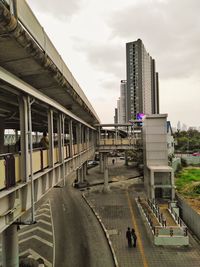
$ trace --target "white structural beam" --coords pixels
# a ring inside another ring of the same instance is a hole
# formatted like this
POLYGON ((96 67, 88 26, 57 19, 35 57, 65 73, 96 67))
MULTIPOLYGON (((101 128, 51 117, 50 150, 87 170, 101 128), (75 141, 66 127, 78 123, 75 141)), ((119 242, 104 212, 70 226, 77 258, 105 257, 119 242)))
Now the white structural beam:
POLYGON ((15 89, 31 96, 38 100, 43 102, 48 105, 53 109, 56 109, 61 112, 78 122, 94 130, 96 129, 65 108, 57 102, 44 94, 40 92, 33 87, 27 83, 23 81, 19 78, 13 74, 9 72, 1 67, 0 68, 0 74, 1 80, 3 80, 15 88, 15 89))

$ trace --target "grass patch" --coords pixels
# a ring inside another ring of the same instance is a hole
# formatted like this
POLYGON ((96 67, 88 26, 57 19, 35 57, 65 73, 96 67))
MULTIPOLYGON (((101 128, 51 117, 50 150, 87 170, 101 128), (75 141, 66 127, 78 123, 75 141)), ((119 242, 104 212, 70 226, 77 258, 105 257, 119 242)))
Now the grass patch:
POLYGON ((178 174, 176 179, 175 182, 178 192, 184 195, 194 197, 200 197, 200 168, 186 168, 178 174))

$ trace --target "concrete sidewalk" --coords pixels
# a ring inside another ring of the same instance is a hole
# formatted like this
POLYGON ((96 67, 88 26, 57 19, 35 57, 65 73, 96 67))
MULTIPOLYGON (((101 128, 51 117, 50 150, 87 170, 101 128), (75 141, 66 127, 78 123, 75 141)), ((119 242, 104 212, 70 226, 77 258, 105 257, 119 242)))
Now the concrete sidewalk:
MULTIPOLYGON (((134 171, 130 168, 126 175, 121 179, 113 177, 111 178, 119 181, 110 185, 111 191, 105 194, 101 192, 103 186, 92 187, 90 191, 84 194, 87 199, 101 218, 103 223, 109 234, 120 267, 127 267, 131 266, 138 267, 189 267, 189 266, 196 267, 200 267, 200 244, 190 236, 190 245, 187 247, 159 247, 154 245, 151 240, 151 235, 145 221, 141 216, 135 202, 135 198, 139 195, 144 197, 144 190, 143 185, 140 179, 136 179, 126 180, 128 176, 134 176, 134 171), (128 248, 127 241, 125 235, 128 226, 135 229, 138 238, 136 248, 128 248)), ((99 173, 98 167, 95 167, 90 173, 88 177, 89 182, 94 181, 102 181, 103 177, 99 173)), ((121 173, 122 164, 114 171, 118 176, 123 176, 123 172, 121 173)))

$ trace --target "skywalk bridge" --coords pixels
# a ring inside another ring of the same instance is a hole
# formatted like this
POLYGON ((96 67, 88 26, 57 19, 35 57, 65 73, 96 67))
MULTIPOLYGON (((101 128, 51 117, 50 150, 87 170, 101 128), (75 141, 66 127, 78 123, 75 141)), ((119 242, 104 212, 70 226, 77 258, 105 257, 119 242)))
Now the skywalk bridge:
POLYGON ((95 125, 97 129, 98 134, 97 145, 97 150, 100 152, 104 152, 108 151, 109 152, 113 150, 119 150, 124 151, 132 149, 135 149, 142 146, 142 128, 141 121, 135 120, 130 123, 122 124, 103 124, 95 125))

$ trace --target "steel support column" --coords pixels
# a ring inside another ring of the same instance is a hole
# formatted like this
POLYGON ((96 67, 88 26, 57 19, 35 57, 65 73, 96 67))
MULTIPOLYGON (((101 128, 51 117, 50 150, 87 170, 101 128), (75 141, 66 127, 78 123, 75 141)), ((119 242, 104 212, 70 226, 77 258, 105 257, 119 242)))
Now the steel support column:
POLYGON ((79 149, 78 147, 78 152, 79 154, 82 150, 82 126, 79 122, 78 127, 78 145, 79 149))
POLYGON ((20 142, 21 158, 20 162, 21 166, 21 180, 27 182, 29 178, 28 171, 28 129, 28 102, 27 97, 23 96, 19 98, 19 104, 20 122, 20 142))
POLYGON ((65 142, 65 116, 62 114, 61 118, 62 116, 62 143, 61 141, 62 148, 61 146, 62 150, 62 171, 63 181, 64 187, 66 183, 65 178, 65 164, 64 160, 65 156, 64 157, 65 142))
POLYGON ((62 163, 62 116, 63 115, 59 114, 57 120, 57 130, 58 146, 58 151, 59 159, 59 163, 62 163))
POLYGON ((2 118, 0 118, 0 154, 3 154, 4 152, 4 119, 2 118))
POLYGON ((53 126, 53 110, 49 110, 48 113, 48 134, 49 142, 48 159, 48 163, 49 167, 53 167, 54 163, 54 143, 53 126))
POLYGON ((104 159, 104 165, 103 163, 104 169, 104 185, 103 192, 107 192, 111 190, 109 189, 108 176, 108 157, 107 153, 104 153, 103 157, 104 159))
POLYGON ((70 158, 72 158, 74 154, 73 151, 73 132, 72 125, 72 121, 70 118, 69 125, 69 132, 70 138, 69 143, 70 149, 69 150, 70 158))
POLYGON ((87 128, 86 131, 86 137, 87 149, 90 147, 89 134, 89 128, 87 128))

